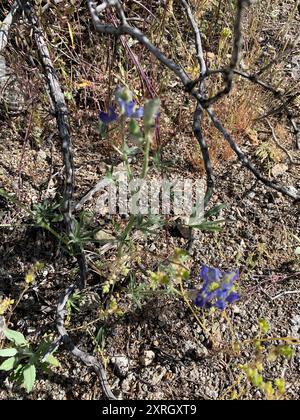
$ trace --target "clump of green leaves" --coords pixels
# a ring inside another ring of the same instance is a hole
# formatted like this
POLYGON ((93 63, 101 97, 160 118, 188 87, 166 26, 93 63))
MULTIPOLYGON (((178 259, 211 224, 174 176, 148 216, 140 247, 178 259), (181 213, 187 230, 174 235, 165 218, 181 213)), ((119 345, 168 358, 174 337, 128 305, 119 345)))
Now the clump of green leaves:
POLYGON ((173 256, 167 264, 161 264, 156 272, 148 271, 148 279, 144 282, 139 282, 134 274, 131 274, 130 281, 128 288, 128 295, 131 299, 134 305, 141 309, 143 303, 149 299, 153 298, 156 294, 163 295, 173 296, 175 295, 180 296, 181 292, 178 290, 182 281, 186 281, 189 277, 189 271, 185 265, 190 256, 184 250, 176 249, 173 256))
POLYGON ((210 209, 205 211, 203 217, 201 221, 194 221, 197 220, 196 215, 194 212, 190 218, 189 225, 191 228, 198 229, 202 231, 213 232, 218 232, 222 230, 222 226, 226 221, 225 219, 209 220, 209 218, 218 216, 222 209, 223 209, 227 206, 224 204, 219 204, 210 209))
POLYGON ((45 373, 50 373, 50 366, 57 367, 59 366, 59 362, 53 355, 54 349, 50 351, 52 345, 48 341, 44 341, 34 350, 31 344, 27 341, 22 333, 4 327, 3 333, 7 339, 11 342, 11 346, 0 350, 0 357, 5 359, 0 366, 0 370, 10 372, 10 379, 25 388, 28 393, 32 391, 36 378, 37 369, 45 373))
POLYGON ((264 319, 260 319, 258 323, 259 329, 259 333, 257 339, 253 341, 255 357, 254 360, 247 364, 239 366, 241 367, 251 385, 257 388, 262 392, 263 392, 267 400, 275 400, 282 399, 286 391, 286 386, 284 378, 276 378, 272 381, 264 379, 264 371, 267 364, 274 362, 280 358, 287 360, 291 359, 294 353, 294 352, 290 344, 285 344, 273 345, 270 347, 266 345, 272 339, 267 339, 266 335, 269 331, 269 323, 264 319))
POLYGON ((60 211, 61 204, 59 203, 52 203, 48 200, 33 205, 33 214, 37 225, 41 226, 50 226, 54 224, 55 223, 62 222, 63 220, 63 216, 61 212, 60 211))
POLYGON ((66 323, 69 323, 71 319, 72 315, 72 314, 77 313, 80 311, 80 306, 84 299, 84 294, 81 292, 77 292, 74 292, 69 298, 66 304, 66 323))

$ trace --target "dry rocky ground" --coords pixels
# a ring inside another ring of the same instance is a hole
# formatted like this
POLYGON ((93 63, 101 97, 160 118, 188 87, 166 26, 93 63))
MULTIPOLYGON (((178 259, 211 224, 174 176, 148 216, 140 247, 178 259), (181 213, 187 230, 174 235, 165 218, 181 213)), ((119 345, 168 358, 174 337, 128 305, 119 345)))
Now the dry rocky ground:
MULTIPOLYGON (((252 175, 229 153, 223 161, 217 153, 214 158, 217 188, 211 204, 227 204, 219 216, 227 220, 222 231, 217 233, 197 232, 191 251, 191 276, 186 288, 200 287, 199 270, 205 264, 226 270, 236 268, 240 270, 239 284, 242 299, 228 310, 228 320, 216 313, 203 319, 207 331, 200 327, 191 311, 181 299, 163 295, 150 298, 140 309, 132 306, 126 311, 127 299, 123 292, 128 285, 128 278, 122 275, 119 283, 120 307, 126 312, 123 317, 110 316, 105 320, 106 334, 102 355, 107 364, 108 379, 115 394, 125 399, 214 399, 230 398, 232 392, 227 392, 242 374, 238 365, 250 362, 254 355, 253 346, 243 346, 237 355, 230 345, 232 339, 242 342, 257 337, 259 318, 267 319, 270 325, 270 337, 293 337, 300 340, 300 261, 294 252, 296 245, 293 235, 300 236, 299 205, 256 182, 252 175)), ((17 300, 24 287, 24 277, 35 261, 42 261, 45 265, 38 277, 35 285, 26 292, 12 316, 10 327, 22 331, 27 338, 37 343, 44 334, 56 334, 56 302, 64 287, 71 283, 77 271, 76 262, 64 254, 51 235, 34 226, 26 213, 4 198, 0 198, 0 294, 17 300)), ((22 201, 28 205, 57 197, 63 181, 63 173, 58 136, 52 136, 54 121, 45 104, 39 77, 34 75, 40 102, 39 109, 29 116, 0 121, 0 187, 17 194, 22 201), (29 127, 29 138, 25 129, 29 127)), ((61 364, 52 375, 39 375, 32 394, 27 394, 9 381, 4 373, 0 373, 0 399, 102 399, 103 395, 96 376, 62 349, 57 353, 61 364)), ((100 140, 96 130, 97 112, 93 109, 85 113, 86 97, 81 97, 79 109, 70 116, 76 167, 76 186, 75 199, 79 200, 107 171, 106 163, 119 163, 107 144, 100 140)), ((173 161, 173 170, 187 178, 198 179, 203 171, 200 154, 191 132, 188 116, 194 105, 187 102, 178 113, 175 102, 181 93, 175 82, 172 97, 165 95, 162 99, 161 133, 165 143, 163 159, 173 161), (179 118, 179 126, 171 126, 170 113, 179 118)), ((134 268, 140 260, 148 268, 155 269, 157 262, 166 260, 176 247, 187 248, 188 244, 178 229, 167 228, 158 236, 136 237, 134 252, 129 254, 134 268)), ((259 123, 241 133, 237 130, 240 144, 262 169, 272 171, 276 165, 282 165, 278 177, 280 182, 300 190, 299 166, 290 166, 286 155, 282 153, 268 166, 261 164, 255 148, 271 134, 263 124, 259 123)), ((300 347, 296 347, 292 360, 279 360, 265 365, 264 376, 269 380, 284 376, 287 384, 286 399, 300 399, 300 347)), ((75 329, 71 334, 74 341, 90 352, 96 349, 92 338, 103 323, 94 324, 85 331, 76 328, 97 318, 99 308, 92 306, 72 315, 69 327, 75 329)), ((89 280, 89 289, 101 297, 101 284, 116 260, 113 249, 101 253, 101 247, 92 244, 88 249, 89 253, 98 252, 104 262, 100 274, 92 270, 89 280)), ((287 121, 279 122, 272 117, 282 144, 289 149, 295 161, 300 159, 299 151, 294 151, 293 140, 287 121)), ((242 399, 263 399, 263 395, 243 378, 236 388, 242 399)), ((111 217, 104 219, 96 215, 93 222, 114 235, 111 217)), ((268 49, 275 40, 275 35, 261 31, 262 49, 268 49)), ((284 70, 291 83, 295 83, 294 64, 289 62, 284 70)), ((281 22, 283 9, 274 5, 274 20, 281 22)), ((249 86, 245 98, 258 95, 256 88, 249 86)), ((289 29, 290 36, 296 34, 299 17, 289 29)), ((95 199, 87 204, 85 210, 96 210, 95 199)), ((226 101, 219 107, 219 112, 231 103, 226 101)), ((224 115, 226 122, 230 120, 230 109, 224 115)), ((227 151, 218 138, 219 150, 227 151)), ((214 136, 208 134, 209 141, 213 144, 214 136)), ((265 109, 258 109, 259 113, 269 109, 264 102, 265 109)), ((138 157, 134 163, 135 170, 139 165, 138 157)), ((146 280, 140 272, 139 281, 146 280)), ((156 173, 151 168, 150 177, 156 173)))

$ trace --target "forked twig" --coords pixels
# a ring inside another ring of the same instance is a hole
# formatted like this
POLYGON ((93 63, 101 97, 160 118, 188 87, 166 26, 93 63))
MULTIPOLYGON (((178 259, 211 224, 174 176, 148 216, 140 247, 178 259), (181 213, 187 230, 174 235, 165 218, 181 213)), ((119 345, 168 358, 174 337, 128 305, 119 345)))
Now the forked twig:
MULTIPOLYGON (((197 111, 197 116, 198 120, 204 110, 206 110, 213 123, 236 154, 245 167, 249 169, 255 176, 260 181, 265 185, 297 201, 300 201, 300 195, 291 188, 283 186, 270 180, 261 173, 245 155, 224 127, 210 107, 212 103, 214 103, 226 94, 230 92, 234 74, 249 78, 249 80, 254 81, 267 89, 277 93, 275 89, 270 89, 268 85, 245 74, 236 69, 240 57, 242 42, 242 19, 245 8, 251 4, 251 0, 238 0, 237 5, 237 10, 234 28, 234 35, 233 50, 229 68, 214 71, 204 70, 203 65, 203 55, 200 31, 198 30, 189 5, 186 0, 180 0, 185 8, 194 31, 197 53, 197 57, 202 66, 200 77, 196 80, 192 80, 182 68, 177 65, 174 61, 168 58, 155 46, 151 42, 140 30, 129 25, 127 21, 123 19, 118 27, 100 22, 99 7, 96 2, 92 0, 88 0, 88 4, 93 23, 96 30, 103 34, 111 34, 117 36, 127 34, 141 42, 159 61, 172 71, 181 81, 184 87, 196 100, 198 104, 197 111), (208 76, 217 73, 223 73, 226 83, 226 87, 211 98, 205 99, 203 95, 204 92, 203 83, 208 76), (200 88, 196 87, 199 82, 200 88)), ((196 127, 197 138, 201 147, 202 155, 204 151, 204 162, 206 166, 207 182, 211 176, 211 172, 208 168, 209 157, 207 148, 201 137, 201 125, 194 123, 194 128, 196 127)), ((123 9, 121 0, 114 0, 112 5, 117 7, 118 14, 123 9)), ((105 7, 110 7, 110 2, 104 1, 105 7)), ((212 177, 209 182, 213 187, 212 177)))

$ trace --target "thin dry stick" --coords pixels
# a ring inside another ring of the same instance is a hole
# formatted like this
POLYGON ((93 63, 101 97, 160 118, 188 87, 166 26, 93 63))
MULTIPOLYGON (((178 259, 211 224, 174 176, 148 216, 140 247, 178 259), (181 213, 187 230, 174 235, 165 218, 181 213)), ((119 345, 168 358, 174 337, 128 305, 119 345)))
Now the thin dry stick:
POLYGON ((61 145, 65 168, 65 186, 63 204, 64 216, 68 234, 71 234, 73 230, 73 219, 71 207, 71 203, 73 195, 74 185, 74 173, 73 152, 68 120, 68 112, 63 92, 62 92, 58 78, 52 62, 46 41, 39 24, 37 17, 31 4, 25 0, 19 0, 22 8, 33 30, 36 44, 44 70, 50 93, 50 95, 54 105, 59 133, 61 140, 61 145))
MULTIPOLYGON (((59 80, 52 62, 45 38, 41 29, 36 15, 31 3, 26 0, 18 0, 33 30, 36 44, 42 64, 55 110, 57 124, 61 141, 61 146, 65 169, 65 184, 63 202, 63 210, 64 218, 68 236, 72 235, 74 228, 74 220, 72 212, 72 202, 74 187, 74 172, 73 151, 68 119, 68 112, 63 92, 60 86, 59 80)), ((87 276, 87 267, 84 255, 82 249, 75 249, 80 270, 81 288, 85 287, 87 276)))
POLYGON ((283 146, 280 143, 275 132, 275 131, 274 127, 273 127, 268 119, 266 119, 266 121, 271 131, 273 139, 278 148, 280 148, 287 156, 291 165, 297 165, 297 163, 293 161, 293 159, 289 151, 283 146))
POLYGON ((294 290, 292 291, 284 291, 280 293, 273 297, 271 297, 272 302, 273 301, 287 295, 296 294, 300 294, 300 290, 294 290))
MULTIPOLYGON (((273 94, 275 98, 279 99, 281 103, 287 117, 292 127, 296 141, 296 148, 300 151, 300 130, 298 127, 294 116, 287 106, 291 99, 285 100, 284 94, 283 94, 272 86, 261 80, 255 75, 252 75, 239 70, 235 70, 234 73, 255 83, 259 85, 265 89, 273 94)), ((293 98, 299 96, 299 92, 293 95, 293 98)))
MULTIPOLYGON (((202 130, 201 122, 203 113, 203 109, 198 102, 194 115, 194 119, 193 128, 194 134, 200 146, 205 168, 206 174, 206 184, 207 184, 205 197, 204 201, 204 205, 207 206, 213 194, 214 186, 214 180, 208 146, 204 137, 202 130)), ((182 5, 186 11, 189 21, 194 33, 195 38, 196 52, 196 57, 198 61, 200 68, 200 77, 205 75, 207 71, 202 44, 201 36, 199 28, 191 10, 189 3, 185 0, 181 0, 182 5)), ((199 92, 204 100, 205 90, 204 80, 200 81, 199 92)))
POLYGON ((194 115, 194 122, 193 126, 194 134, 197 139, 200 146, 204 162, 205 169, 207 178, 207 188, 205 196, 204 204, 206 207, 212 196, 214 188, 214 179, 210 157, 208 147, 202 131, 201 124, 201 120, 203 112, 201 107, 198 103, 194 115))
POLYGON ((117 400, 111 390, 107 380, 105 370, 102 364, 96 357, 92 356, 76 347, 70 338, 68 333, 65 328, 64 323, 65 318, 66 314, 66 305, 68 300, 70 296, 74 290, 74 286, 70 286, 60 298, 58 303, 57 310, 57 327, 62 340, 65 346, 73 355, 87 366, 92 367, 98 376, 103 390, 107 398, 111 400, 117 400))
POLYGON ((234 71, 237 67, 239 63, 240 59, 243 38, 242 35, 242 25, 243 17, 246 7, 250 5, 250 0, 238 0, 237 4, 237 8, 235 21, 234 28, 234 34, 233 47, 232 51, 230 64, 228 68, 221 69, 221 73, 223 74, 225 82, 225 88, 212 97, 202 101, 202 105, 205 109, 211 106, 231 91, 233 83, 234 71))
POLYGON ((261 174, 257 168, 252 164, 234 140, 224 127, 211 108, 207 110, 207 111, 214 125, 224 138, 229 144, 232 149, 236 154, 245 167, 249 169, 256 177, 258 179, 264 184, 269 187, 283 194, 292 198, 298 203, 300 200, 300 195, 292 189, 288 188, 289 187, 282 186, 273 182, 261 174))
POLYGON ((189 20, 195 36, 196 56, 197 59, 200 67, 200 72, 201 76, 205 75, 207 70, 206 63, 204 57, 202 43, 200 31, 198 26, 196 22, 190 6, 186 0, 181 0, 181 2, 186 11, 189 20))

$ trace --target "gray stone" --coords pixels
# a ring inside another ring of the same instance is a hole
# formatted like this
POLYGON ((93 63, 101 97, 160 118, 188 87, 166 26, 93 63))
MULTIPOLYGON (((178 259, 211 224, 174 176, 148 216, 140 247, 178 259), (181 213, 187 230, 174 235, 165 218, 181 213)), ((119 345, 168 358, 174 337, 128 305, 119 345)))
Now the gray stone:
POLYGON ((111 358, 111 362, 116 370, 118 375, 121 377, 126 377, 128 373, 129 365, 129 360, 125 355, 122 355, 118 356, 114 356, 111 358))
POLYGON ((149 350, 145 350, 140 358, 140 363, 144 366, 149 366, 151 364, 155 357, 155 353, 153 351, 149 350))

